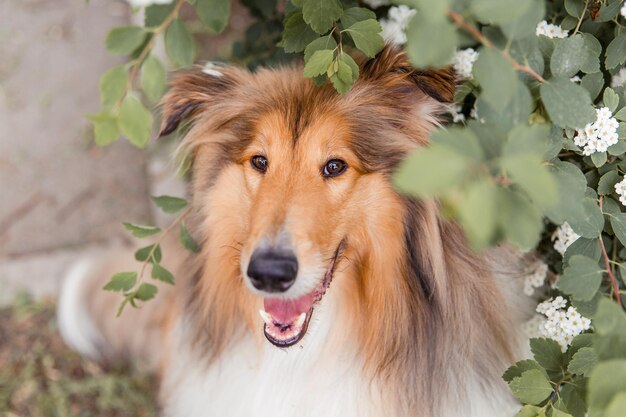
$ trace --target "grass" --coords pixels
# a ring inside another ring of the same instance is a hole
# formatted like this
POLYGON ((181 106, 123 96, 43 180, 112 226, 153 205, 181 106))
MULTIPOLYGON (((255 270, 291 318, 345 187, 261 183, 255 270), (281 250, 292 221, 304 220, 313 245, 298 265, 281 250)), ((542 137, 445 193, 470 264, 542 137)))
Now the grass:
POLYGON ((155 398, 156 386, 154 379, 147 376, 134 374, 128 368, 108 368, 80 356, 65 346, 57 330, 55 318, 55 306, 51 301, 35 302, 28 297, 22 295, 9 307, 0 309, 0 417, 149 417, 158 415, 155 398))

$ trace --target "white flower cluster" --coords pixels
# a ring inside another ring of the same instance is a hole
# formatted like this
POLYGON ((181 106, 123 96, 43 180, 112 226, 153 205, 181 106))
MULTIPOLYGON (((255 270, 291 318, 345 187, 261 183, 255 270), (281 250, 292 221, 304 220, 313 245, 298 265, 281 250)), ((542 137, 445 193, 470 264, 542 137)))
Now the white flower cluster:
POLYGON ((381 36, 386 40, 394 44, 399 45, 405 44, 407 40, 405 31, 410 20, 417 11, 405 5, 401 5, 399 6, 394 6, 389 9, 387 18, 380 19, 380 23, 382 28, 381 36))
POLYGON ((543 336, 548 337, 558 342, 564 352, 569 347, 574 337, 587 330, 591 327, 591 321, 580 314, 575 308, 571 306, 565 309, 567 302, 563 297, 559 296, 547 300, 541 303, 537 306, 536 311, 546 316, 547 320, 543 324, 540 330, 543 336))
POLYGON ((364 0, 364 2, 372 8, 376 8, 382 6, 390 4, 390 1, 388 0, 364 0))
POLYGON ((554 249, 562 255, 563 255, 568 247, 577 240, 580 236, 574 232, 570 225, 566 222, 564 223, 556 229, 551 238, 554 243, 554 249))
POLYGON ((568 31, 564 30, 560 26, 548 23, 544 20, 537 25, 536 30, 536 35, 538 36, 542 35, 551 38, 564 38, 568 37, 568 31))
POLYGON ((453 124, 454 123, 464 122, 467 119, 462 111, 462 106, 458 104, 451 106, 448 108, 448 112, 452 117, 453 124))
POLYGON ((173 2, 173 0, 126 0, 134 7, 147 7, 156 4, 168 4, 173 2))
POLYGON ((624 177, 621 181, 615 184, 615 189, 616 193, 619 195, 619 200, 622 204, 622 205, 626 206, 626 177, 624 177))
POLYGON ((577 131, 577 134, 574 138, 574 142, 577 146, 584 147, 583 154, 588 156, 596 152, 606 152, 608 148, 618 142, 619 136, 617 132, 619 125, 618 121, 612 117, 612 112, 606 107, 596 109, 596 122, 587 124, 582 130, 577 131))
POLYGON ((626 87, 626 67, 622 68, 621 68, 619 72, 612 76, 611 83, 611 87, 615 88, 618 87, 622 86, 626 87))
POLYGON ((457 75, 460 79, 466 79, 471 77, 473 66, 478 57, 478 52, 471 48, 466 49, 457 51, 455 57, 453 66, 455 71, 457 75))
POLYGON ((526 295, 531 296, 534 294, 534 289, 540 287, 544 285, 548 270, 548 265, 541 261, 538 261, 535 266, 533 273, 525 277, 523 290, 526 295))
POLYGON ((624 3, 624 4, 620 10, 620 14, 625 18, 626 18, 626 3, 624 3))

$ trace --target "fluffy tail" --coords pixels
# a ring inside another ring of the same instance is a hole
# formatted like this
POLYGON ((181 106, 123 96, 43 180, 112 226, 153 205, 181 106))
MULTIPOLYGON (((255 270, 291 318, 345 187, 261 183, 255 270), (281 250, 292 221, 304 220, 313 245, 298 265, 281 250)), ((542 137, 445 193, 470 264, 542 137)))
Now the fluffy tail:
POLYGON ((177 311, 174 300, 174 289, 170 287, 160 286, 158 296, 136 309, 128 305, 120 317, 116 317, 116 313, 122 300, 121 294, 104 291, 101 289, 115 272, 137 270, 139 265, 128 257, 127 251, 95 259, 82 260, 73 266, 68 273, 60 294, 57 313, 60 332, 68 345, 83 355, 92 359, 108 363, 131 362, 143 370, 157 370, 167 350, 167 337, 177 311))

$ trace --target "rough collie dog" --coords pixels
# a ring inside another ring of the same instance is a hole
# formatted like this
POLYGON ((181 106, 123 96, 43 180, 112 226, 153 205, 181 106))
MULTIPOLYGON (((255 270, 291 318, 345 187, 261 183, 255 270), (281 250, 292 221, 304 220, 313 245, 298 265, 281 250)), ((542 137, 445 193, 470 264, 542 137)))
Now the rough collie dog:
POLYGON ((166 416, 177 417, 334 417, 501 417, 514 415, 515 402, 499 376, 521 354, 519 282, 523 263, 513 251, 502 247, 478 255, 470 250, 458 225, 443 218, 436 201, 411 199, 395 192, 389 177, 401 160, 415 148, 427 145, 428 133, 454 94, 454 76, 450 70, 415 71, 401 51, 387 47, 374 59, 361 62, 359 79, 349 93, 340 96, 330 85, 319 87, 302 76, 302 68, 262 69, 255 73, 228 66, 179 73, 163 102, 163 135, 173 132, 182 122, 188 126, 182 146, 193 155, 191 191, 193 211, 186 223, 202 246, 201 253, 193 255, 174 244, 164 249, 164 265, 175 272, 177 283, 137 310, 127 309, 119 320, 114 317, 121 297, 100 290, 113 272, 138 269, 138 265, 113 254, 77 267, 68 279, 60 303, 60 326, 68 343, 85 354, 106 360, 133 359, 160 373, 162 382, 160 399, 166 416))

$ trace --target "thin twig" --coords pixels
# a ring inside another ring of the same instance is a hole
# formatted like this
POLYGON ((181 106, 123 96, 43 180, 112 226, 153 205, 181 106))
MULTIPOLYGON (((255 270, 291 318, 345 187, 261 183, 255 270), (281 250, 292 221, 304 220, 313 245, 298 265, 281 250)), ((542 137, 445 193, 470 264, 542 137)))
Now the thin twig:
POLYGON ((589 0, 585 0, 585 4, 581 15, 579 19, 576 27, 573 33, 574 36, 578 31, 580 27, 585 15, 587 11, 588 5, 589 0))
POLYGON ((474 26, 465 21, 459 13, 450 10, 448 13, 448 17, 460 28, 466 31, 482 44, 486 47, 498 50, 509 62, 515 70, 527 73, 541 83, 546 81, 543 78, 531 68, 527 65, 523 65, 518 62, 510 55, 508 51, 499 49, 474 26))
MULTIPOLYGON (((612 285, 615 298, 619 305, 622 306, 621 297, 618 283, 613 273, 612 267, 610 263, 610 260, 607 253, 602 237, 600 235, 599 241, 605 263, 605 267, 612 285)), ((599 202, 600 210, 602 210, 603 197, 599 197, 599 202)))

